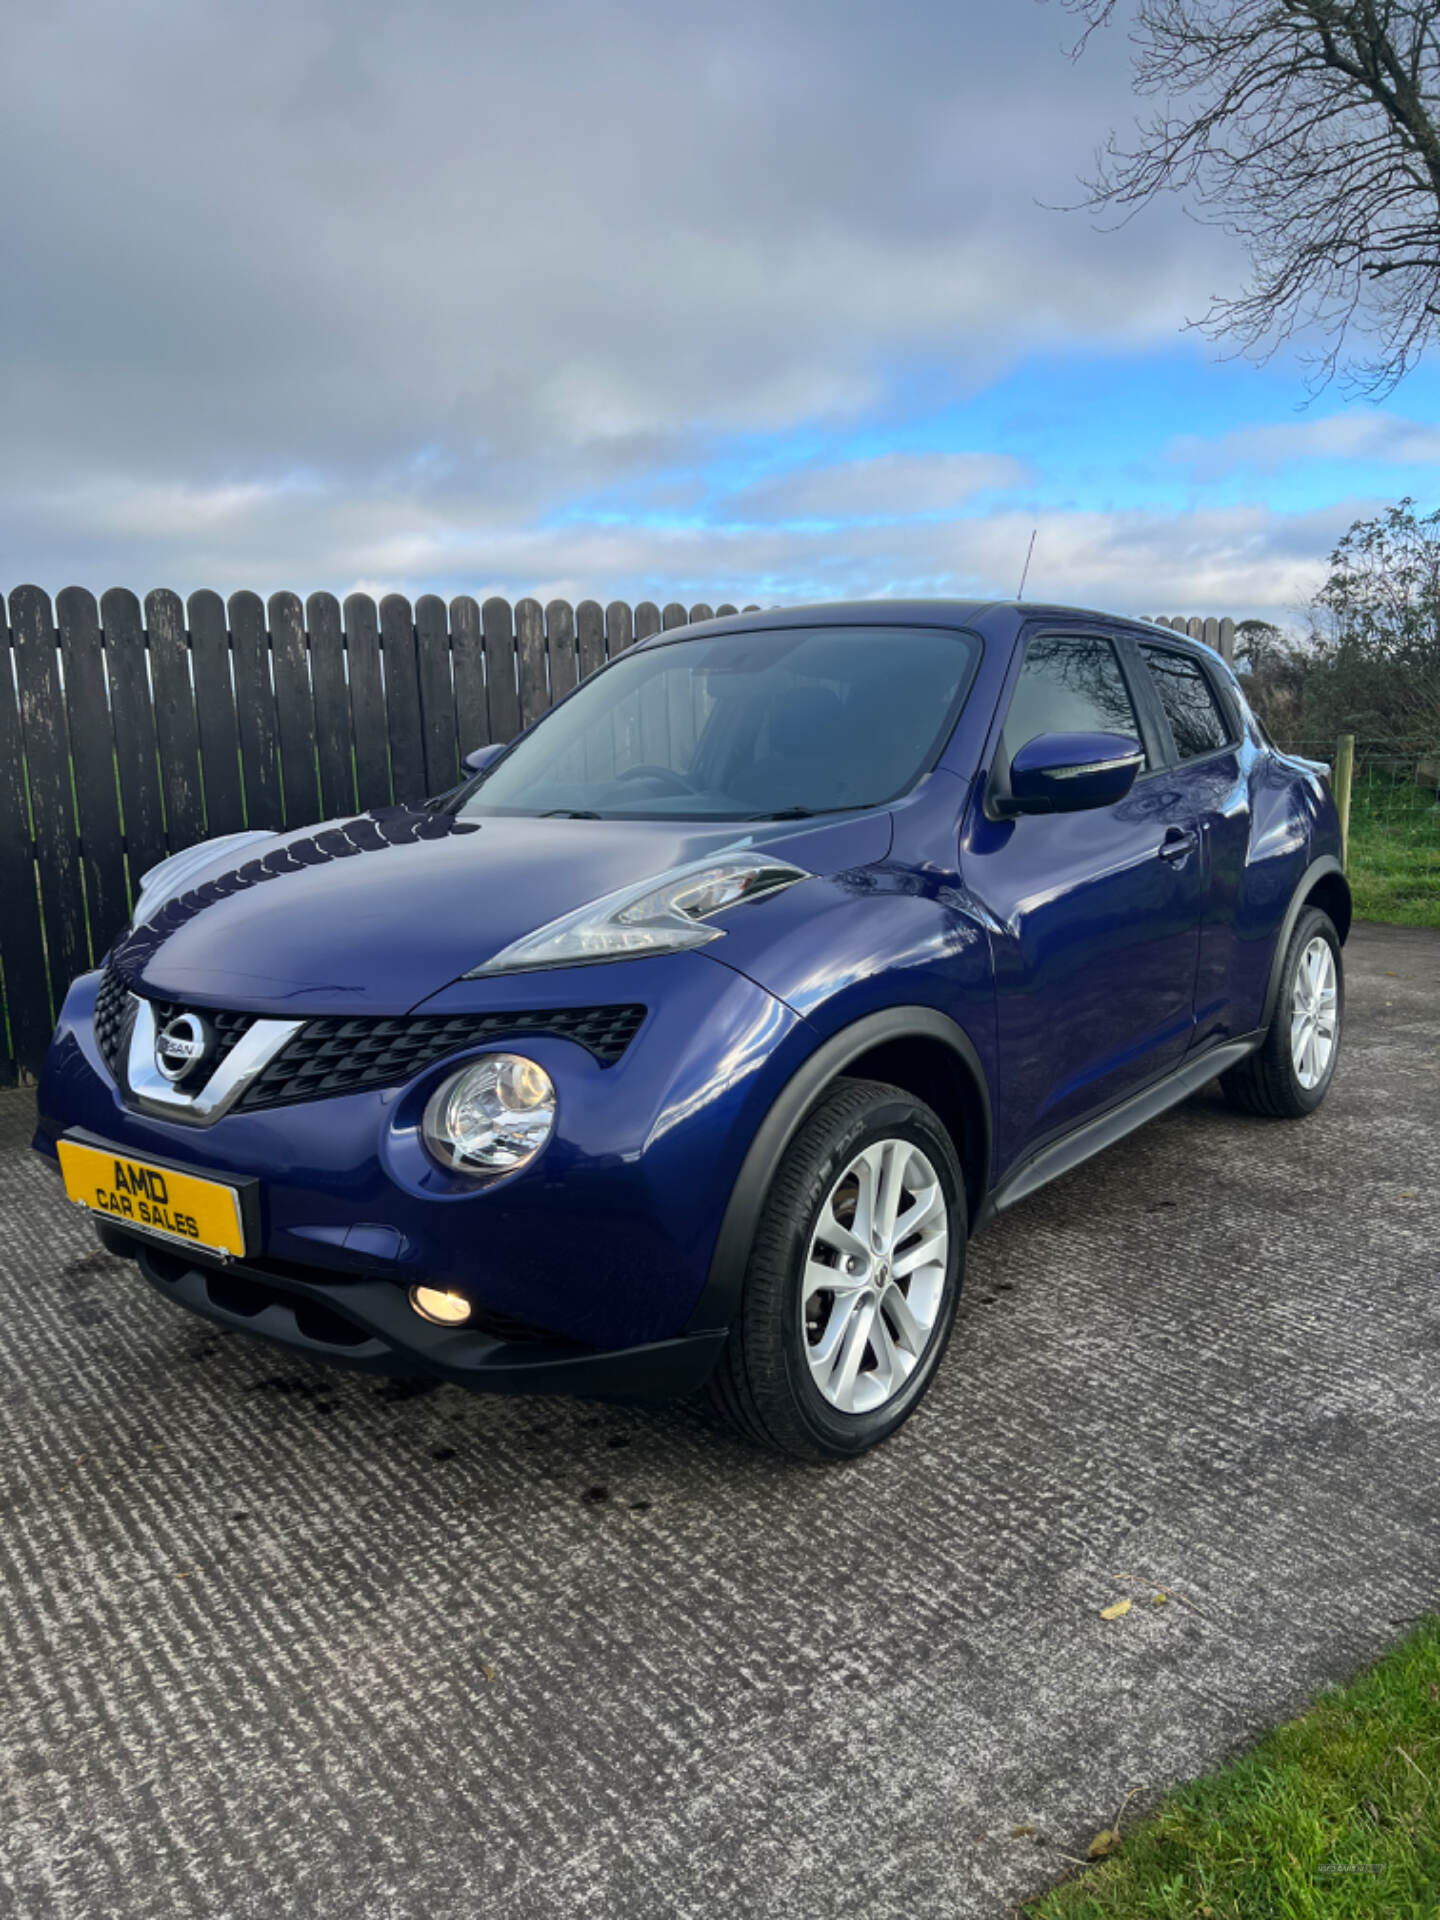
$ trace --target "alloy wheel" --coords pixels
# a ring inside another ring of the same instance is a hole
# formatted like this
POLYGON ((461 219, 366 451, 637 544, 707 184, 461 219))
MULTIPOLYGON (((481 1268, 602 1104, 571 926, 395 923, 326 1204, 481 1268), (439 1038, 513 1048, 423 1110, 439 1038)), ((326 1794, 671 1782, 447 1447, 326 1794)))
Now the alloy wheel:
POLYGON ((802 1323, 811 1375, 824 1398, 841 1413, 868 1413, 886 1405, 903 1387, 934 1335, 944 1296, 949 1254, 948 1206, 936 1170, 926 1154, 909 1140, 889 1137, 865 1147, 849 1162, 828 1193, 811 1236, 802 1276, 802 1323))
POLYGON ((1292 993, 1291 1044, 1293 1065, 1300 1085, 1309 1091, 1319 1084, 1327 1072, 1336 1043, 1338 998, 1335 959, 1328 941, 1317 936, 1305 947, 1297 965, 1292 993))

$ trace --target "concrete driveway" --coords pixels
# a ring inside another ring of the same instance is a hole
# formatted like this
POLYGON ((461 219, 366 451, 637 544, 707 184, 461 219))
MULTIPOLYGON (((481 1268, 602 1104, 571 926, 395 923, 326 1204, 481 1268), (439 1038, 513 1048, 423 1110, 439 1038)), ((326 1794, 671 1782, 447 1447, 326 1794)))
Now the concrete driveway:
POLYGON ((804 1470, 749 1453, 694 1414, 419 1394, 320 1370, 180 1315, 104 1255, 27 1145, 31 1099, 0 1094, 0 1906, 26 1920, 302 1915, 337 1920, 656 1920, 993 1915, 1049 1880, 1138 1786, 1143 1801, 1215 1761, 1387 1644, 1440 1593, 1440 933, 1360 926, 1349 947, 1350 1027, 1339 1079, 1322 1115, 1301 1125, 1241 1120, 1210 1092, 1025 1204, 976 1245, 956 1339, 928 1406, 895 1442, 858 1467, 804 1470), (1137 1604, 1112 1624, 1098 1610, 1126 1592, 1137 1604), (1178 1596, 1155 1608, 1146 1580, 1178 1596))

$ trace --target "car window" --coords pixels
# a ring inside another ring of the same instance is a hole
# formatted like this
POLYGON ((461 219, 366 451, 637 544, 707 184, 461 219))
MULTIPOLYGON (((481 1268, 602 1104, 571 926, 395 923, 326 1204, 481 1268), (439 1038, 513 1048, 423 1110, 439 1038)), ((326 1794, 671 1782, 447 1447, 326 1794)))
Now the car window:
POLYGON ((875 806, 896 797, 932 766, 958 715, 980 651, 974 637, 956 629, 875 626, 753 630, 668 643, 624 656, 550 713, 457 799, 461 813, 579 813, 611 818, 749 819, 875 806))
POLYGON ((1114 645, 1107 639, 1089 636, 1042 636, 1030 642, 1003 729, 1003 749, 1007 759, 1039 734, 1057 732, 1109 732, 1143 742, 1141 730, 1114 645))
POLYGON ((1140 650, 1156 686, 1170 726, 1178 758, 1183 761, 1211 753, 1230 743, 1233 731, 1199 662, 1170 650, 1142 643, 1140 650))

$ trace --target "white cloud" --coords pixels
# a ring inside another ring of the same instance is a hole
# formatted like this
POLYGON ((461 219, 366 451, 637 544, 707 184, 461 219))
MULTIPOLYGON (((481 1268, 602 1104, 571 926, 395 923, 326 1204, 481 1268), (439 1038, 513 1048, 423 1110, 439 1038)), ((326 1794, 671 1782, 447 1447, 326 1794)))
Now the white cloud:
POLYGON ((728 494, 716 509, 726 521, 848 521, 875 518, 906 518, 955 511, 981 492, 1018 487, 1028 476, 1021 463, 1004 455, 958 452, 887 454, 782 473, 728 494))
POLYGON ((367 491, 258 492, 227 516, 202 525, 186 499, 177 499, 173 526, 154 513, 160 496, 151 496, 147 524, 98 541, 89 515, 72 524, 52 504, 42 523, 23 501, 0 499, 0 515, 27 515, 25 542, 49 561, 31 574, 52 587, 76 579, 98 591, 117 581, 178 588, 352 590, 558 596, 773 604, 828 598, 919 596, 1009 598, 1015 593, 1032 526, 1039 528, 1026 597, 1139 612, 1288 616, 1310 596, 1337 535, 1376 503, 1353 498, 1321 511, 1285 514, 1259 504, 1186 510, 1048 511, 1008 506, 889 520, 867 512, 886 492, 843 466, 812 476, 828 510, 862 509, 839 530, 801 516, 657 526, 571 518, 552 525, 525 511, 499 516, 485 493, 447 490, 432 495, 377 486, 367 491), (81 570, 63 557, 86 548, 100 557, 81 570))
POLYGON ((1195 436, 1175 441, 1170 457, 1190 468, 1199 480, 1215 480, 1243 468, 1269 473, 1302 461, 1355 460, 1398 465, 1435 465, 1440 462, 1440 428, 1388 413, 1367 411, 1339 414, 1312 420, 1255 426, 1234 430, 1212 439, 1195 436))

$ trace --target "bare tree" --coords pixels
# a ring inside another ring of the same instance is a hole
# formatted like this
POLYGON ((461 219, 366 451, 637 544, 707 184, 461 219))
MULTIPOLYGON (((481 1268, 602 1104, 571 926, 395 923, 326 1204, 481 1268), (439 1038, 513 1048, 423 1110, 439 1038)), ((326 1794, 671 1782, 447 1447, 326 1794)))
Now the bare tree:
MULTIPOLYGON (((1349 382, 1371 396, 1390 392, 1440 331, 1440 0, 1138 0, 1130 26, 1137 89, 1164 102, 1126 141, 1112 134, 1087 185, 1089 208, 1129 213, 1169 190, 1182 193, 1197 215, 1240 237, 1252 257, 1252 278, 1237 298, 1217 297, 1198 325, 1262 359, 1301 329, 1319 344, 1308 356, 1315 385, 1324 385, 1342 365, 1349 382), (1343 358, 1351 336, 1369 338, 1364 358, 1343 358)), ((1085 24, 1078 54, 1093 32, 1113 22, 1119 0, 1061 0, 1085 24)))

